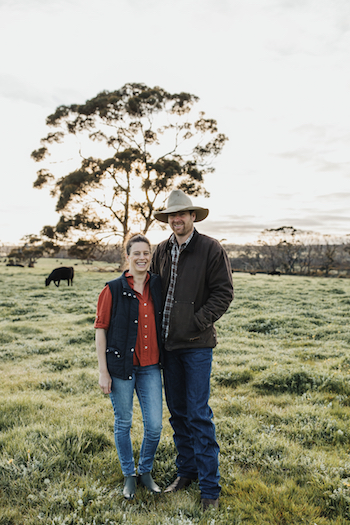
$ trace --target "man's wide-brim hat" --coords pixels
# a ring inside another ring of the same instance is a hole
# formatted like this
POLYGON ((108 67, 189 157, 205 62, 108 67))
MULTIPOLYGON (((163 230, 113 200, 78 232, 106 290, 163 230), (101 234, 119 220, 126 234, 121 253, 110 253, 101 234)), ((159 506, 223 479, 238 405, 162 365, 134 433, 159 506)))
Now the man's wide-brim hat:
POLYGON ((167 203, 167 207, 164 211, 154 212, 154 217, 161 222, 168 223, 168 215, 174 213, 182 211, 193 211, 197 214, 194 222, 199 222, 203 220, 207 217, 209 213, 208 209, 196 206, 193 205, 191 199, 181 190, 173 190, 170 194, 167 203))

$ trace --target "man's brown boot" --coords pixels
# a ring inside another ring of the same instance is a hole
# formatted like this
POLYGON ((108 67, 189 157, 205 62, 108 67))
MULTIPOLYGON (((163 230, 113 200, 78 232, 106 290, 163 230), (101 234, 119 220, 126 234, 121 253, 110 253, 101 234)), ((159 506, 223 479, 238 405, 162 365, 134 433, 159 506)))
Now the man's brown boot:
POLYGON ((187 478, 178 476, 173 483, 168 486, 164 491, 164 493, 171 493, 176 492, 190 485, 192 481, 192 479, 187 478))
POLYGON ((209 510, 212 508, 213 508, 217 509, 219 505, 219 498, 215 499, 211 499, 203 498, 205 499, 201 499, 202 510, 204 511, 209 510))

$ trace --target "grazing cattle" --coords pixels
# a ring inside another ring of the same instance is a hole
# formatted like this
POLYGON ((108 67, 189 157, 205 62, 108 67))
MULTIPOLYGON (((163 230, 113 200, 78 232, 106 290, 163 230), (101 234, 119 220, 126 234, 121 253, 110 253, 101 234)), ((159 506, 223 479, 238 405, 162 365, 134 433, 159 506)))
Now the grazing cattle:
POLYGON ((275 275, 280 276, 281 274, 281 272, 279 271, 274 270, 274 271, 269 272, 268 275, 275 275))
POLYGON ((45 281, 45 285, 48 286, 52 280, 56 286, 57 287, 59 287, 60 281, 63 280, 67 280, 68 285, 69 287, 69 284, 73 285, 74 270, 73 267, 61 267, 54 269, 45 281))

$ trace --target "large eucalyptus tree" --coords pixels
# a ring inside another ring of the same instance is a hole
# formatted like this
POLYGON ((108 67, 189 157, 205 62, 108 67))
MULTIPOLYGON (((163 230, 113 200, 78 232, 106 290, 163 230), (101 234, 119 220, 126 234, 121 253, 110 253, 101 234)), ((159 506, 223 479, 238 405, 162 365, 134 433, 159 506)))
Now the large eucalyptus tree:
POLYGON ((176 186, 191 195, 207 194, 204 185, 204 175, 213 171, 212 161, 221 151, 227 139, 225 135, 218 132, 216 121, 195 110, 198 97, 188 93, 171 94, 159 87, 150 88, 143 84, 128 83, 115 92, 104 91, 85 103, 59 107, 45 121, 51 132, 41 140, 41 147, 32 152, 32 158, 42 166, 33 187, 40 188, 49 185, 57 200, 56 209, 61 215, 56 226, 44 226, 42 233, 48 237, 59 239, 70 237, 74 233, 86 238, 90 235, 101 239, 109 235, 119 235, 124 241, 132 228, 146 233, 153 224, 153 211, 163 207, 167 193, 176 186), (72 142, 72 137, 76 138, 77 165, 67 173, 54 173, 64 160, 63 147, 72 142))

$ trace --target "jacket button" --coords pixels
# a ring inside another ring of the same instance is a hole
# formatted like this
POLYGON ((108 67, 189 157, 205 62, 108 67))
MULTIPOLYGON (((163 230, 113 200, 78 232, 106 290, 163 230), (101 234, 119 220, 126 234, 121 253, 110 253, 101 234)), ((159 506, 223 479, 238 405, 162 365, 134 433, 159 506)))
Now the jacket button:
POLYGON ((131 348, 131 352, 134 352, 134 348, 131 348))
POLYGON ((123 292, 123 295, 126 295, 126 292, 123 292))
POLYGON ((132 378, 132 376, 129 376, 129 380, 133 379, 132 378))
POLYGON ((128 293, 128 296, 131 297, 131 293, 128 293))
POLYGON ((135 320, 134 323, 138 323, 138 320, 135 320))

